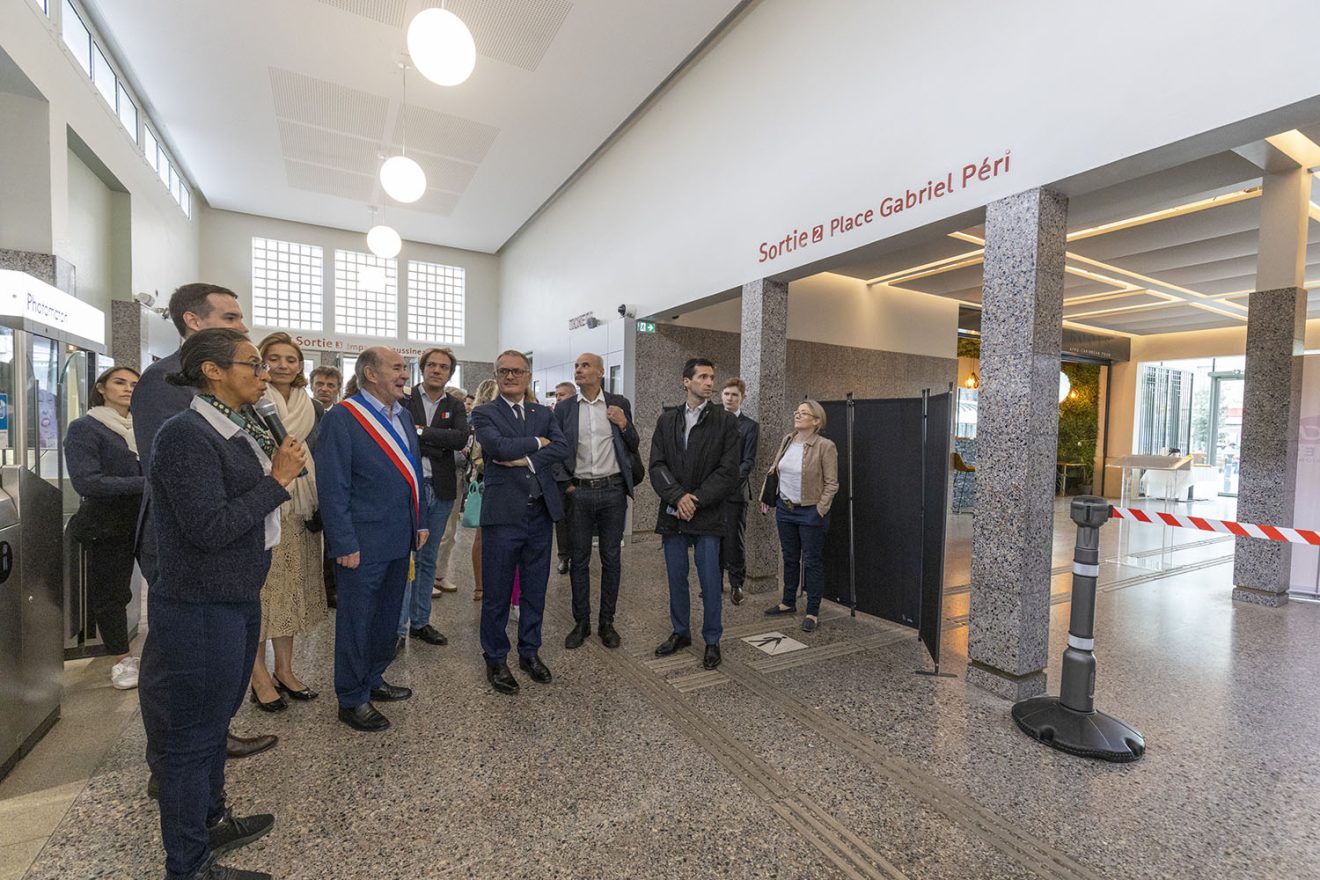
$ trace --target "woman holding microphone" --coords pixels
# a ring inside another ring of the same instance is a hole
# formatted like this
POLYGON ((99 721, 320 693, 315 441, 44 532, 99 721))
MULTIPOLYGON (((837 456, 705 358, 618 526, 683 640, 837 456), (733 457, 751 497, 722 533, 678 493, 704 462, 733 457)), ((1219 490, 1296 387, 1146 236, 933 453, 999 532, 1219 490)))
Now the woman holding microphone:
POLYGON ((262 880, 270 874, 227 870, 215 864, 215 856, 262 837, 273 826, 274 816, 233 817, 224 799, 226 728, 240 705, 252 667, 261 621, 260 592, 271 563, 271 550, 280 542, 280 506, 291 497, 286 489, 306 466, 305 448, 292 436, 277 448, 269 430, 250 409, 266 390, 268 366, 253 345, 238 331, 221 328, 203 330, 186 339, 180 351, 180 371, 167 380, 198 390, 189 409, 167 420, 154 440, 150 479, 152 527, 161 548, 160 572, 148 595, 150 625, 141 662, 140 693, 149 764, 160 782, 159 806, 168 878, 226 878, 262 880))
MULTIPOLYGON (((776 519, 784 565, 783 601, 765 611, 768 616, 793 614, 802 571, 805 567, 806 615, 801 625, 803 631, 810 632, 816 630, 824 585, 823 545, 829 525, 830 508, 838 489, 837 448, 833 442, 819 434, 827 422, 823 406, 813 400, 803 400, 793 414, 794 430, 783 438, 767 478, 766 487, 777 485, 776 519)), ((761 513, 767 513, 766 490, 763 486, 761 513)))

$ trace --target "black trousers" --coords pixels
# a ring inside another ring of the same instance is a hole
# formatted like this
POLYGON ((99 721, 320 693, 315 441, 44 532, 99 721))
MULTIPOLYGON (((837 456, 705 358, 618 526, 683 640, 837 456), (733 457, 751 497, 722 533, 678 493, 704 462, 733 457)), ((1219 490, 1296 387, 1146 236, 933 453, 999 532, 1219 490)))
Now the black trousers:
POLYGON ((724 508, 725 532, 720 544, 720 558, 721 568, 727 572, 730 586, 741 588, 745 580, 745 541, 748 503, 737 503, 725 501, 724 508))
POLYGON ((126 538, 111 540, 87 546, 87 598, 94 622, 108 653, 115 656, 127 654, 130 648, 127 627, 127 606, 132 599, 131 584, 134 563, 133 540, 131 535, 126 538))
POLYGON ((599 488, 578 487, 571 494, 572 501, 566 519, 570 524, 572 612, 576 622, 583 623, 590 620, 590 562, 593 537, 599 535, 599 551, 602 568, 599 616, 599 621, 613 623, 621 578, 621 547, 627 512, 627 496, 622 482, 618 484, 599 488))
POLYGON ((570 533, 569 512, 565 509, 565 516, 555 524, 555 533, 557 556, 559 560, 570 561, 572 554, 572 547, 570 533))
POLYGON ((207 826, 223 814, 227 730, 230 720, 240 707, 255 657, 261 620, 260 602, 224 603, 189 603, 151 593, 148 598, 150 624, 141 662, 139 696, 147 740, 147 761, 160 782, 159 810, 168 879, 188 877, 210 857, 207 826))

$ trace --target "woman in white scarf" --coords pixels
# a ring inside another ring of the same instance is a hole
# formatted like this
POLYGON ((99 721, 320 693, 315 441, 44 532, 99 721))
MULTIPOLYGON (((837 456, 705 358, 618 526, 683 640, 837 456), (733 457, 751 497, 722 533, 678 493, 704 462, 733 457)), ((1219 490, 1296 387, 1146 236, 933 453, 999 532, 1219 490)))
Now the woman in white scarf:
MULTIPOLYGON (((325 618, 326 605, 322 582, 322 543, 320 534, 306 527, 317 511, 315 463, 309 453, 305 473, 287 487, 291 498, 281 508, 281 541, 273 551, 271 568, 261 593, 262 617, 261 640, 252 675, 251 700, 267 711, 279 711, 288 707, 285 698, 308 701, 318 696, 292 671, 293 637, 307 632, 325 618), (267 666, 265 644, 268 639, 274 647, 274 673, 267 666)), ((287 333, 279 332, 267 336, 258 347, 262 357, 270 368, 266 398, 274 403, 280 418, 289 434, 303 441, 310 452, 314 446, 322 409, 306 392, 302 352, 287 333)))

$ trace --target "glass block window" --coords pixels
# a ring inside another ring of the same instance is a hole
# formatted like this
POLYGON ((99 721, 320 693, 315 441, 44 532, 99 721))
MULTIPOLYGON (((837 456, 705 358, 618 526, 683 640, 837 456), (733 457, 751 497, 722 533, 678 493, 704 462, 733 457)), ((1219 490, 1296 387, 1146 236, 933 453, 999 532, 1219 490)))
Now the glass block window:
POLYGON ((91 44, 90 33, 75 9, 69 0, 65 0, 62 11, 62 32, 63 40, 74 56, 82 70, 90 77, 92 73, 91 44))
POLYGON ((408 264, 408 338, 430 342, 463 345, 464 339, 465 272, 462 267, 411 260, 408 264))
POLYGON ((134 142, 138 142, 138 110, 127 92, 120 83, 117 87, 117 114, 120 121, 134 142))
POLYGON ((254 237, 252 241, 252 283, 254 323, 258 326, 295 330, 320 331, 323 327, 323 250, 318 246, 254 237))
POLYGON ((396 337, 398 332, 397 259, 380 259, 372 254, 353 251, 335 250, 335 330, 340 333, 390 337, 396 337))

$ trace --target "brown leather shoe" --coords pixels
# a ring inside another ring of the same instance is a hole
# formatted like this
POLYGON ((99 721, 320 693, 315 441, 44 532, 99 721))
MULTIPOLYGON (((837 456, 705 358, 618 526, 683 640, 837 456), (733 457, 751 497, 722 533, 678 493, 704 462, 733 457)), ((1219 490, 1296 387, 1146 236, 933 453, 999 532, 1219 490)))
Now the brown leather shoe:
POLYGON ((274 735, 261 735, 253 737, 239 737, 230 732, 227 739, 226 757, 230 759, 248 757, 265 751, 275 746, 278 741, 278 737, 274 735))

